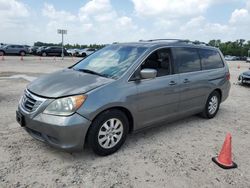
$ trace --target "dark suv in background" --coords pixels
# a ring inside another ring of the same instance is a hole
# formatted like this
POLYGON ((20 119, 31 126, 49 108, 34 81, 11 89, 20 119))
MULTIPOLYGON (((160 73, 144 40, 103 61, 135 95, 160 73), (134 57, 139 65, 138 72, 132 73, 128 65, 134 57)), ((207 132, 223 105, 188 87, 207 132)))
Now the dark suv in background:
MULTIPOLYGON (((61 47, 54 46, 50 47, 38 49, 36 53, 38 54, 36 55, 45 56, 43 57, 48 56, 61 56, 62 52, 62 47, 61 47)), ((64 56, 67 56, 68 54, 65 48, 63 50, 64 56)))
POLYGON ((28 52, 28 48, 26 46, 22 45, 15 45, 11 44, 13 45, 5 45, 0 47, 0 56, 7 55, 18 55, 25 56, 28 52))

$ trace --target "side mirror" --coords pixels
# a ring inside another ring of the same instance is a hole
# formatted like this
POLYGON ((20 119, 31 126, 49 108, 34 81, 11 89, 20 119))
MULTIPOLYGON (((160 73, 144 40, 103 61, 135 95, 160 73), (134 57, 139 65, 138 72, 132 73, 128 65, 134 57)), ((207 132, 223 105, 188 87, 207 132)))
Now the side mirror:
POLYGON ((140 74, 141 78, 146 79, 154 79, 157 75, 157 70, 153 69, 145 68, 147 69, 142 69, 140 72, 140 74))

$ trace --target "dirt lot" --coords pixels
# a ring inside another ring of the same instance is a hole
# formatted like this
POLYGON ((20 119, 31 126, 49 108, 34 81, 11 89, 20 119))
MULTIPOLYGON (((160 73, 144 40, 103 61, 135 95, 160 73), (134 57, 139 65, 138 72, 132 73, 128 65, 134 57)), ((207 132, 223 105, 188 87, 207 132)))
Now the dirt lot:
POLYGON ((250 187, 250 95, 250 87, 244 87, 236 84, 239 73, 248 69, 250 65, 243 62, 229 62, 230 67, 232 88, 229 99, 223 103, 217 117, 211 120, 205 120, 195 116, 135 134, 130 135, 121 150, 113 155, 105 157, 99 157, 95 155, 87 147, 83 152, 72 154, 57 150, 31 138, 15 121, 15 111, 20 97, 25 87, 34 77, 57 70, 75 63, 78 59, 67 58, 63 61, 52 58, 26 57, 21 62, 20 57, 5 57, 4 61, 0 60, 0 183, 0 187, 125 187, 223 187, 250 187), (219 152, 227 132, 231 132, 233 136, 233 157, 239 168, 232 170, 222 170, 212 162, 211 158, 219 152), (238 71, 237 65, 241 65, 238 71))

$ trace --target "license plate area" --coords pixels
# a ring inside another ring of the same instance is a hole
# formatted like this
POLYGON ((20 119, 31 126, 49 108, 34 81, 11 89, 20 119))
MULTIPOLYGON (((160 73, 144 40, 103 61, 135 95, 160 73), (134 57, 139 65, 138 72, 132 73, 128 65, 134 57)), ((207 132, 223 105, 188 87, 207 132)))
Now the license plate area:
POLYGON ((20 112, 16 111, 16 118, 17 122, 22 126, 20 127, 24 127, 25 125, 25 121, 24 117, 20 112))

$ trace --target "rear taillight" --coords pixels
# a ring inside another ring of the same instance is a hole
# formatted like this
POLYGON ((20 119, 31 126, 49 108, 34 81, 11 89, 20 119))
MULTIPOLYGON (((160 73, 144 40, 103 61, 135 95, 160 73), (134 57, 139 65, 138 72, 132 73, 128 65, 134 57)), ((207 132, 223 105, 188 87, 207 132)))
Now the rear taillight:
POLYGON ((229 71, 226 75, 226 79, 229 80, 230 80, 230 73, 229 71))

